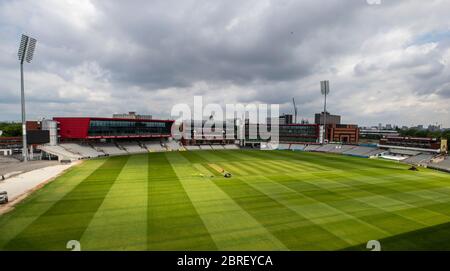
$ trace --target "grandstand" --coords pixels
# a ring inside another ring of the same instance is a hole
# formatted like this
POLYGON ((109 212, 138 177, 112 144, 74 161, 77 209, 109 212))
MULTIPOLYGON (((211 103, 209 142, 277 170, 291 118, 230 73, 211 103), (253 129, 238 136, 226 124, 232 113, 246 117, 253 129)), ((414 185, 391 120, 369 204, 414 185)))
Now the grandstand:
POLYGON ((367 157, 375 157, 380 155, 386 152, 385 150, 378 149, 374 149, 376 150, 371 151, 365 155, 369 156, 367 157))
POLYGON ((308 145, 303 149, 306 151, 315 151, 323 145, 308 145))
POLYGON ((169 141, 165 143, 166 149, 169 151, 177 151, 181 149, 179 148, 183 147, 177 142, 172 140, 173 141, 169 141))
POLYGON ((105 156, 105 153, 101 152, 98 151, 91 147, 92 146, 78 144, 76 143, 64 143, 59 145, 61 146, 61 147, 70 152, 74 154, 78 154, 79 155, 83 157, 81 158, 93 158, 103 156, 105 156))
POLYGON ((337 149, 335 148, 341 145, 335 144, 325 144, 327 145, 323 145, 316 149, 315 151, 320 152, 330 152, 335 149, 337 149))
MULTIPOLYGON (((437 139, 389 137, 381 139, 378 147, 368 146, 348 145, 342 140, 323 145, 318 144, 320 131, 319 125, 290 124, 280 125, 280 138, 276 144, 266 139, 253 139, 249 137, 252 125, 246 119, 245 128, 245 139, 236 144, 235 136, 230 139, 224 138, 225 134, 235 133, 236 127, 233 122, 224 123, 224 127, 231 125, 232 129, 224 130, 220 127, 205 131, 204 127, 205 123, 200 123, 201 133, 196 132, 194 122, 183 123, 182 128, 190 128, 183 131, 180 141, 173 139, 171 132, 172 120, 104 118, 54 118, 53 122, 57 123, 57 135, 61 145, 43 145, 38 148, 51 157, 57 156, 59 160, 66 159, 74 160, 108 156, 156 152, 190 150, 233 150, 240 149, 240 146, 249 146, 263 150, 298 150, 302 151, 331 153, 362 157, 379 157, 411 164, 445 166, 445 160, 434 163, 430 161, 439 153, 437 149, 439 143, 437 139), (193 136, 193 139, 189 139, 188 135, 193 136)), ((336 127, 337 128, 348 129, 353 127, 336 127)), ((341 133, 340 137, 349 135, 341 133)))
POLYGON ((343 151, 342 153, 346 155, 364 157, 370 157, 369 153, 373 152, 377 150, 377 148, 371 147, 359 146, 357 146, 353 148, 348 150, 343 151))
POLYGON ((280 150, 289 150, 290 148, 290 144, 286 144, 280 143, 279 145, 278 143, 277 149, 280 150))
POLYGON ((377 147, 391 150, 396 149, 403 150, 407 150, 421 152, 429 152, 438 153, 440 152, 441 142, 438 138, 430 138, 408 137, 397 137, 389 136, 381 139, 377 147))
MULTIPOLYGON (((44 145, 39 147, 43 152, 58 157, 58 160, 68 159, 73 160, 92 158, 108 155, 108 156, 154 152, 158 152, 187 150, 191 151, 198 150, 228 150, 239 149, 239 146, 232 144, 223 145, 219 144, 210 145, 206 144, 182 146, 179 142, 173 140, 163 143, 155 141, 135 141, 115 143, 91 143, 88 145, 80 143, 63 143, 57 146, 52 146, 44 145)), ((383 150, 374 147, 336 144, 319 145, 291 144, 286 143, 274 144, 270 142, 260 146, 262 150, 294 150, 320 152, 332 153, 353 156, 365 157, 367 158, 377 156, 387 159, 415 165, 431 166, 440 169, 447 169, 447 164, 446 160, 435 163, 430 162, 436 155, 429 153, 422 153, 418 151, 398 149, 383 150)))
POLYGON ((51 156, 54 156, 58 158, 58 160, 71 160, 73 161, 78 160, 83 158, 83 156, 82 155, 70 152, 62 147, 57 145, 58 146, 43 145, 38 146, 38 148, 43 152, 51 156))
POLYGON ((142 142, 143 146, 150 152, 163 152, 168 150, 162 146, 161 143, 153 141, 146 141, 142 142))
POLYGON ((331 153, 342 153, 346 151, 349 151, 357 147, 353 145, 337 145, 335 148, 330 150, 331 153))
POLYGON ((415 156, 421 154, 421 152, 419 151, 410 150, 398 149, 389 149, 389 154, 393 155, 408 156, 415 156))
POLYGON ((306 146, 303 144, 291 144, 291 148, 289 149, 296 151, 300 151, 304 150, 306 146))
POLYGON ((428 164, 428 167, 431 168, 440 170, 445 171, 450 173, 450 157, 446 157, 439 162, 433 163, 428 164))
POLYGON ((197 145, 187 145, 183 147, 187 148, 185 149, 191 151, 197 150, 200 150, 200 147, 197 145))
POLYGON ((239 146, 238 146, 234 144, 228 144, 224 146, 224 148, 230 150, 235 149, 239 149, 239 146))
POLYGON ((368 158, 378 156, 381 154, 386 153, 389 151, 380 149, 373 147, 362 146, 348 145, 335 144, 319 145, 311 145, 295 144, 291 144, 291 150, 302 150, 306 151, 319 152, 334 153, 347 155, 352 156, 356 156, 368 158))
POLYGON ((197 145, 187 145, 183 146, 186 150, 190 151, 201 150, 235 150, 240 149, 240 147, 234 144, 224 144, 226 145, 218 144, 210 144, 212 145, 206 144, 201 144, 197 145))
POLYGON ((268 142, 266 144, 266 149, 269 150, 274 150, 278 148, 278 145, 276 143, 268 142))
POLYGON ((418 156, 422 152, 412 150, 402 149, 390 149, 381 154, 380 157, 385 159, 397 161, 401 161, 403 162, 412 157, 418 156))
POLYGON ((402 162, 410 164, 421 165, 425 165, 429 164, 434 156, 433 154, 417 154, 419 155, 412 156, 402 161, 402 162))
POLYGON ((224 146, 222 145, 211 145, 212 149, 217 150, 224 150, 224 146))
POLYGON ((134 154, 141 153, 145 153, 149 151, 147 149, 142 147, 139 142, 123 142, 119 144, 121 145, 120 146, 124 148, 128 153, 134 154))
POLYGON ((211 145, 199 145, 200 149, 203 150, 212 150, 212 149, 211 145))
POLYGON ((124 149, 113 143, 100 143, 96 142, 98 143, 92 143, 93 147, 99 152, 103 152, 110 156, 117 155, 124 155, 129 153, 124 149))

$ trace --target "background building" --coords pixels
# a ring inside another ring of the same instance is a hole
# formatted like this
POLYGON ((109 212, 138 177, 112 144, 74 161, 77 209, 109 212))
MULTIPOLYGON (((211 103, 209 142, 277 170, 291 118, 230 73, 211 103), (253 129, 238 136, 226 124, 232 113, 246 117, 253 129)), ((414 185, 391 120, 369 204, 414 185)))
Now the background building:
POLYGON ((131 119, 107 118, 73 117, 55 117, 54 120, 58 122, 59 140, 84 139, 111 139, 134 138, 167 138, 171 136, 171 127, 174 121, 170 120, 157 120, 153 119, 149 120, 145 119, 131 119))
POLYGON ((410 137, 396 137, 391 136, 380 139, 378 147, 388 149, 399 149, 415 151, 423 151, 439 153, 441 150, 441 140, 437 138, 432 138, 410 137))
POLYGON ((359 141, 359 129, 357 125, 349 124, 328 124, 327 127, 326 131, 327 135, 326 137, 329 142, 338 142, 346 144, 357 144, 359 141))
MULTIPOLYGON (((326 124, 341 124, 341 116, 339 115, 332 115, 328 112, 326 112, 326 124)), ((324 112, 320 112, 322 113, 316 113, 315 116, 315 122, 313 123, 323 125, 324 123, 324 112)))
POLYGON ((130 113, 118 114, 113 114, 113 118, 131 119, 152 119, 152 115, 140 115, 135 113, 137 112, 128 112, 130 113))
POLYGON ((319 141, 320 130, 320 126, 316 124, 289 124, 285 125, 279 125, 279 143, 318 143, 319 141))
MULTIPOLYGON (((320 125, 316 124, 279 124, 279 137, 278 139, 279 143, 319 143, 320 131, 320 125)), ((253 124, 245 123, 245 136, 244 145, 266 142, 273 141, 273 139, 268 136, 261 138, 265 131, 271 131, 271 124, 267 125, 267 129, 265 124, 253 124)))
POLYGON ((0 137, 0 155, 11 155, 15 153, 20 153, 22 149, 22 137, 0 137))
POLYGON ((181 125, 179 131, 181 135, 180 139, 183 145, 215 144, 235 144, 237 128, 235 124, 234 120, 230 120, 222 122, 217 122, 217 123, 205 121, 185 120, 181 125))
POLYGON ((387 130, 383 129, 381 130, 377 128, 364 128, 360 129, 360 141, 364 143, 373 143, 378 142, 381 138, 389 136, 398 136, 400 135, 398 131, 394 130, 387 130))
POLYGON ((283 115, 279 117, 279 124, 282 125, 291 124, 295 123, 293 121, 293 115, 291 114, 283 114, 283 115))

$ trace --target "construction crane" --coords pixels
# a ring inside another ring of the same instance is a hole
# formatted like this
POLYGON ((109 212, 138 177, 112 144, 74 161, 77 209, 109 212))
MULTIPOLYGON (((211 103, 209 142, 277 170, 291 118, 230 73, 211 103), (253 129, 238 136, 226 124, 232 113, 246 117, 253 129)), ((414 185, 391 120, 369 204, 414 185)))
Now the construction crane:
POLYGON ((297 121, 297 118, 298 112, 295 101, 295 98, 292 98, 294 109, 294 122, 296 125, 297 121))

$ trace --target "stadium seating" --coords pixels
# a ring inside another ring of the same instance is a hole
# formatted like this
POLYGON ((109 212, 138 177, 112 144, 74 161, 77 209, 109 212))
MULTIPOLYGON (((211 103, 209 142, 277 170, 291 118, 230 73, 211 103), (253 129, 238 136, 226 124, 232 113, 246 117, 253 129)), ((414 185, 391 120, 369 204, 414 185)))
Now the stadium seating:
POLYGON ((212 150, 212 149, 211 145, 201 145, 199 146, 201 150, 212 150))
POLYGON ((391 148, 390 150, 389 148, 389 153, 393 155, 400 155, 413 156, 418 155, 422 152, 410 150, 397 149, 391 148))
POLYGON ((355 148, 357 146, 351 145, 337 145, 337 146, 329 151, 329 152, 334 153, 342 153, 346 151, 349 151, 355 148))
MULTIPOLYGON (((307 151, 319 152, 336 153, 365 157, 372 157, 388 151, 372 147, 358 146, 351 145, 329 144, 324 145, 308 145, 302 150, 307 151)), ((293 144, 290 148, 292 149, 293 144)))
POLYGON ((234 144, 228 144, 223 147, 226 149, 231 150, 235 149, 239 149, 239 146, 238 146, 234 144))
POLYGON ((435 163, 429 164, 428 167, 437 169, 442 170, 449 172, 450 172, 450 157, 445 157, 447 158, 442 160, 442 161, 435 163))
POLYGON ((304 150, 306 146, 303 144, 291 144, 291 148, 289 149, 296 151, 300 151, 304 150))
POLYGON ((78 154, 84 158, 93 158, 101 156, 105 156, 105 153, 97 151, 95 149, 88 145, 83 145, 75 143, 64 143, 59 145, 71 153, 78 154))
POLYGON ((431 159, 436 155, 430 154, 418 154, 420 155, 412 156, 410 157, 402 161, 402 162, 410 164, 421 165, 425 165, 431 162, 431 159))
POLYGON ((178 142, 174 141, 168 141, 170 142, 166 142, 165 144, 168 151, 177 151, 182 147, 178 142))
POLYGON ((211 145, 212 149, 217 150, 224 150, 224 146, 222 145, 211 145))
POLYGON ((316 151, 319 147, 320 149, 321 145, 309 145, 305 147, 304 150, 307 151, 316 151))
POLYGON ((273 146, 271 144, 267 143, 261 143, 260 146, 260 150, 273 150, 273 146))
POLYGON ((357 146, 353 148, 348 150, 343 151, 342 153, 346 155, 356 156, 365 157, 369 157, 369 153, 374 151, 378 149, 372 147, 358 146, 357 146))
POLYGON ((409 150, 397 149, 389 149, 388 151, 380 155, 380 157, 385 159, 397 161, 401 161, 407 163, 407 160, 413 157, 418 156, 422 153, 421 152, 409 150))
POLYGON ((125 148, 128 153, 145 153, 149 151, 138 144, 140 143, 134 142, 125 142, 119 144, 124 148, 125 148))
POLYGON ((290 144, 287 144, 279 143, 277 147, 276 148, 276 149, 281 150, 289 150, 290 148, 290 144))
POLYGON ((127 154, 129 153, 125 150, 120 148, 113 143, 97 143, 93 144, 93 146, 97 151, 106 153, 107 154, 111 156, 116 155, 122 155, 127 154))
POLYGON ((326 144, 324 145, 323 145, 314 151, 321 152, 330 152, 336 148, 336 147, 341 145, 336 144, 326 144))
POLYGON ((37 148, 47 153, 58 157, 58 160, 72 160, 72 161, 81 159, 83 158, 81 155, 73 153, 68 151, 62 147, 57 145, 55 146, 46 145, 42 145, 37 148))
POLYGON ((381 154, 386 152, 386 150, 378 149, 376 149, 366 154, 367 156, 372 157, 378 156, 381 155, 381 154))
POLYGON ((183 146, 187 149, 185 150, 191 151, 196 150, 200 150, 200 147, 196 145, 185 145, 187 146, 183 146))
POLYGON ((260 145, 260 149, 265 150, 274 150, 275 148, 275 144, 270 143, 272 142, 269 142, 265 143, 261 143, 260 145))
POLYGON ((162 145, 158 142, 153 142, 149 141, 147 142, 142 142, 147 149, 151 152, 163 152, 167 151, 167 149, 161 146, 162 145))

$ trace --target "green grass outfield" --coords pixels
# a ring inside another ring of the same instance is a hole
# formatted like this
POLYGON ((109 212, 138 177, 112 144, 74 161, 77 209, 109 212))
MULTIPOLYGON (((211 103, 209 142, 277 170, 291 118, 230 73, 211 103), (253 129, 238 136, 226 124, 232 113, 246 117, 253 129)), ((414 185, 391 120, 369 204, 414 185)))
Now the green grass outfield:
POLYGON ((386 161, 327 154, 284 151, 224 151, 209 151, 155 153, 90 160, 76 166, 17 205, 14 210, 0 217, 0 250, 66 250, 67 240, 80 240, 82 250, 347 250, 366 250, 365 245, 369 240, 379 240, 383 250, 450 250, 450 175, 432 170, 409 171, 407 165, 386 161), (223 178, 216 168, 232 172, 232 178, 223 178))

